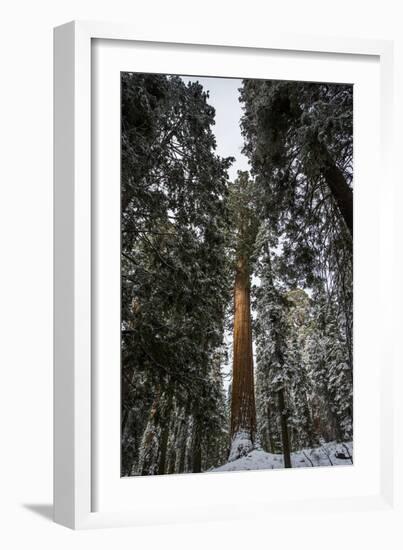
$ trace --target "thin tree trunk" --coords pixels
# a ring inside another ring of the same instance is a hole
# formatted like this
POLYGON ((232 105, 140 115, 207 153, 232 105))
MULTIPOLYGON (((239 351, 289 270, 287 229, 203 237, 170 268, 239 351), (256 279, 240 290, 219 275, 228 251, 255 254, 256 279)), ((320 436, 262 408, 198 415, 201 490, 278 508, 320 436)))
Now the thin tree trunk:
POLYGON ((168 441, 170 429, 170 420, 172 404, 172 393, 171 389, 168 389, 165 407, 163 407, 164 413, 163 417, 164 419, 164 426, 161 432, 159 449, 159 453, 158 474, 161 475, 165 473, 166 460, 167 454, 168 441))
POLYGON ((179 419, 180 425, 178 439, 179 437, 177 452, 175 470, 178 473, 183 473, 185 469, 186 448, 187 438, 188 422, 187 415, 188 413, 186 409, 184 413, 184 418, 179 419))
POLYGON ((175 470, 180 440, 180 433, 182 420, 179 416, 180 412, 176 411, 176 418, 174 427, 173 432, 173 439, 171 443, 170 448, 168 459, 167 472, 171 474, 175 473, 175 470))
POLYGON ((268 405, 267 408, 267 429, 269 442, 270 450, 271 453, 275 453, 275 446, 273 438, 271 420, 271 416, 270 405, 268 405))
MULTIPOLYGON (((288 415, 285 404, 284 389, 277 390, 278 408, 280 418, 282 445, 283 449, 284 463, 285 468, 291 468, 290 443, 288 429, 288 423, 287 419, 288 415)), ((272 319, 273 327, 274 351, 276 359, 283 369, 285 363, 283 350, 281 330, 282 330, 282 326, 278 324, 278 319, 272 319)), ((270 285, 273 290, 275 290, 272 272, 269 244, 267 242, 265 246, 266 258, 269 265, 269 269, 268 276, 270 285)))
POLYGON ((233 368, 231 414, 231 440, 239 433, 250 438, 251 446, 254 442, 256 429, 256 417, 254 387, 254 381, 250 301, 250 287, 248 263, 244 256, 240 256, 237 263, 234 294, 234 320, 233 343, 233 368))
POLYGON ((198 419, 194 417, 193 427, 192 450, 192 473, 200 473, 201 471, 202 454, 201 437, 201 430, 198 419))
POLYGON ((313 425, 312 417, 312 413, 309 405, 308 398, 306 394, 306 392, 304 392, 304 402, 306 423, 305 424, 305 431, 307 435, 308 441, 308 445, 309 447, 313 447, 315 442, 313 425))
POLYGON ((284 460, 284 464, 285 468, 291 468, 291 462, 290 447, 287 420, 287 413, 285 405, 284 390, 278 390, 278 402, 280 417, 281 427, 282 441, 284 460))
POLYGON ((140 455, 140 460, 139 458, 141 475, 154 475, 157 473, 158 461, 157 463, 158 455, 158 430, 159 420, 158 416, 160 397, 160 388, 157 386, 156 394, 150 410, 149 417, 142 439, 140 455))
POLYGON ((353 191, 349 186, 342 172, 335 163, 329 152, 324 145, 318 143, 317 145, 319 153, 323 160, 322 171, 323 176, 331 192, 337 206, 343 218, 352 237, 353 237, 353 191))

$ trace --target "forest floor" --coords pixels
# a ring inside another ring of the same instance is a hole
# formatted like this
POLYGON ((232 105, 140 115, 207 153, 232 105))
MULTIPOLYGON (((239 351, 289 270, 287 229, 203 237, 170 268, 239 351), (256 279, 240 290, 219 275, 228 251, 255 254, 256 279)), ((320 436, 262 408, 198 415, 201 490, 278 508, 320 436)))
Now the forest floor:
MULTIPOLYGON (((352 465, 353 461, 353 442, 348 442, 344 443, 328 442, 319 447, 304 449, 291 453, 291 462, 293 468, 306 467, 315 467, 347 465, 352 465)), ((270 469, 277 469, 284 468, 283 454, 273 454, 257 449, 242 457, 216 468, 211 469, 212 472, 253 470, 270 469)))

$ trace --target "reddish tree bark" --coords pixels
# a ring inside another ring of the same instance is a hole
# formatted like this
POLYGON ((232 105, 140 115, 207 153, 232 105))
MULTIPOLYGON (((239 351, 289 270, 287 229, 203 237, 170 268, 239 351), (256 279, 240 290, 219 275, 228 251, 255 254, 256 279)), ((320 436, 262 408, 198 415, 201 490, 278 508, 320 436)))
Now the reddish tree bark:
POLYGON ((240 256, 237 262, 234 293, 234 318, 233 341, 233 370, 231 412, 231 439, 238 433, 246 433, 250 438, 252 444, 255 440, 256 426, 256 417, 254 387, 253 357, 250 300, 250 286, 248 262, 245 256, 240 256))

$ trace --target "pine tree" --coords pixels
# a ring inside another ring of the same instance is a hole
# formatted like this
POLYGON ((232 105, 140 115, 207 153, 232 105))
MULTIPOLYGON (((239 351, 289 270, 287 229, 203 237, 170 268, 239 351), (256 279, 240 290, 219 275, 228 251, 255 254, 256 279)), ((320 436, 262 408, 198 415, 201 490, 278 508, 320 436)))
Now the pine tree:
POLYGON ((263 387, 259 394, 260 401, 259 406, 262 416, 267 415, 267 424, 270 428, 269 439, 274 422, 271 417, 274 412, 275 421, 278 425, 285 468, 291 468, 291 452, 288 421, 290 411, 286 401, 287 393, 292 375, 291 370, 286 362, 285 315, 285 301, 275 287, 273 276, 269 245, 270 239, 269 229, 266 224, 262 224, 257 240, 257 247, 260 253, 260 264, 258 272, 261 281, 257 293, 257 334, 256 338, 257 360, 257 365, 259 381, 263 387))
MULTIPOLYGON (((216 419, 220 416, 215 410, 205 411, 205 401, 213 391, 211 377, 214 351, 222 345, 224 318, 230 299, 230 265, 227 242, 230 222, 228 207, 228 169, 233 159, 222 159, 215 152, 216 143, 211 128, 214 123, 214 109, 208 104, 208 96, 199 83, 185 84, 180 77, 148 74, 122 73, 122 256, 121 263, 122 285, 122 475, 165 473, 169 467, 170 443, 178 422, 176 416, 186 413, 191 417, 178 427, 181 441, 186 440, 184 458, 182 446, 178 451, 178 469, 185 470, 191 444, 193 451, 192 468, 200 469, 205 438, 200 436, 207 427, 217 431, 216 421, 208 423, 209 414, 216 419)), ((218 398, 209 404, 212 408, 221 406, 218 398)))
POLYGON ((272 188, 272 203, 284 210, 297 205, 296 201, 301 197, 306 198, 305 207, 306 220, 312 216, 313 222, 320 214, 318 205, 314 203, 312 195, 320 187, 325 196, 331 197, 349 233, 353 234, 352 156, 353 138, 352 129, 353 89, 352 85, 278 81, 244 80, 240 98, 244 102, 245 112, 242 122, 245 139, 245 151, 250 157, 257 172, 272 188))
MULTIPOLYGON (((245 80, 240 94, 244 107, 242 126, 245 143, 244 151, 250 158, 255 184, 257 214, 261 223, 268 223, 276 251, 272 259, 272 268, 281 284, 282 297, 290 297, 290 293, 305 289, 312 295, 312 303, 320 306, 307 305, 310 318, 307 326, 298 327, 293 320, 298 309, 288 300, 286 319, 287 334, 284 356, 292 383, 288 384, 285 399, 291 413, 288 418, 292 446, 323 440, 352 438, 352 235, 353 231, 352 208, 353 195, 352 190, 352 107, 353 91, 351 86, 313 83, 245 80)), ((269 408, 271 417, 276 406, 272 402, 269 408)), ((273 434, 271 446, 276 446, 273 434)))
POLYGON ((286 322, 286 361, 292 373, 292 378, 290 392, 290 413, 289 422, 291 434, 291 447, 296 450, 306 447, 313 447, 319 443, 314 430, 311 406, 313 387, 310 375, 310 361, 308 345, 309 337, 313 330, 311 305, 309 297, 302 289, 294 289, 286 293, 285 297, 287 305, 286 322))

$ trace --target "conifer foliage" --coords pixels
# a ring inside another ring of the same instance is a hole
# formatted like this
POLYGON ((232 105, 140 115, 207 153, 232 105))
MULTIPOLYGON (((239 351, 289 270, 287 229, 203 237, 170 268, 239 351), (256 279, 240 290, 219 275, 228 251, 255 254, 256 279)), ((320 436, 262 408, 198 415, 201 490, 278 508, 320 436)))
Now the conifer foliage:
POLYGON ((230 281, 229 261, 226 253, 229 218, 226 200, 228 192, 227 170, 232 159, 221 159, 215 153, 215 138, 211 130, 214 119, 214 109, 207 103, 207 95, 199 84, 185 85, 179 77, 122 73, 122 199, 121 212, 122 248, 121 272, 122 286, 122 475, 166 473, 169 464, 172 472, 200 471, 211 464, 207 448, 220 448, 223 431, 226 427, 223 412, 225 399, 220 378, 219 359, 222 350, 225 310, 229 301, 230 281))
POLYGON ((203 87, 196 81, 186 83, 181 77, 155 74, 121 73, 121 475, 126 476, 208 471, 229 461, 233 464, 258 451, 281 456, 285 467, 294 467, 292 453, 332 442, 351 442, 353 437, 352 286, 353 191, 352 186, 352 86, 342 85, 243 80, 240 96, 244 111, 241 126, 251 172, 240 172, 233 183, 227 173, 234 159, 221 157, 216 153, 215 112, 203 87), (230 375, 229 389, 223 382, 230 375))
POLYGON ((257 327, 256 331, 258 423, 264 448, 273 452, 283 447, 285 465, 289 451, 317 445, 322 441, 352 441, 352 239, 353 231, 352 206, 352 86, 341 85, 245 80, 240 94, 245 109, 242 124, 246 153, 250 158, 254 180, 256 214, 262 226, 256 243, 257 271, 262 279, 256 291, 257 327))

